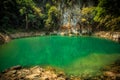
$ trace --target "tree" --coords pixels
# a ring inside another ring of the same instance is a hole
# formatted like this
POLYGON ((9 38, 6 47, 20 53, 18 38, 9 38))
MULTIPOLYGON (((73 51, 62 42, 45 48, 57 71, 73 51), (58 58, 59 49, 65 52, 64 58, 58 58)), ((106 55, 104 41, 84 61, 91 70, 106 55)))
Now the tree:
MULTIPOLYGON (((26 26, 25 29, 28 29, 29 24, 31 23, 34 28, 34 23, 38 22, 37 20, 39 20, 37 19, 42 17, 45 16, 41 13, 41 9, 38 7, 36 5, 33 1, 34 0, 24 0, 20 1, 22 0, 17 0, 17 3, 20 4, 20 8, 19 13, 20 11, 21 15, 25 17, 25 22, 26 26), (37 17, 38 17, 39 18, 37 18, 37 17), (35 22, 35 21, 36 21, 36 22, 35 22)), ((38 23, 38 24, 39 24, 40 23, 38 23)))
POLYGON ((15 27, 19 24, 19 20, 18 16, 19 18, 18 6, 19 5, 17 5, 15 0, 1 0, 0 5, 0 24, 1 24, 0 28, 1 30, 6 29, 13 28, 17 28, 15 27), (12 26, 13 25, 15 26, 12 26))
POLYGON ((58 20, 59 22, 58 15, 59 17, 59 12, 55 6, 51 6, 48 12, 48 17, 45 24, 48 29, 52 29, 51 28, 53 29, 57 29, 58 25, 58 20))

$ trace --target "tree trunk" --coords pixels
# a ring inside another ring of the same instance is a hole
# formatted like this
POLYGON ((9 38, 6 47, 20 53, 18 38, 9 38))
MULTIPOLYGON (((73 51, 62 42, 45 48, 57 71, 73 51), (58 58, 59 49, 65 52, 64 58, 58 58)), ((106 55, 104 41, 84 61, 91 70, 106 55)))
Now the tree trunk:
POLYGON ((25 17, 26 19, 26 25, 25 29, 27 30, 28 28, 28 15, 27 13, 25 17))

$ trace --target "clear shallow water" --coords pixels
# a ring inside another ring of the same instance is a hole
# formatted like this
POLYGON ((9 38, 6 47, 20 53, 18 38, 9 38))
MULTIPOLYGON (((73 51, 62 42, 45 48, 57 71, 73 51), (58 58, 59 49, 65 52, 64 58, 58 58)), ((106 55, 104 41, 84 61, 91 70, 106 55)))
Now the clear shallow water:
POLYGON ((104 66, 114 61, 119 58, 120 58, 120 44, 110 41, 111 40, 100 39, 92 37, 76 37, 58 36, 44 36, 40 37, 36 37, 26 38, 17 39, 13 40, 8 43, 1 46, 0 47, 0 71, 1 71, 12 66, 18 65, 27 66, 32 66, 36 65, 45 66, 51 66, 59 68, 65 71, 66 73, 71 74, 77 75, 83 73, 89 73, 94 72, 104 66))

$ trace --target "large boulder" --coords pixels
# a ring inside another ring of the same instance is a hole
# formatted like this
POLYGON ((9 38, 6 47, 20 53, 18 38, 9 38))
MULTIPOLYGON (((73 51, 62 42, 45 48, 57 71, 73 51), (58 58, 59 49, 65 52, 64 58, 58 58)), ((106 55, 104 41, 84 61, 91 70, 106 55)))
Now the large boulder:
POLYGON ((10 41, 10 37, 6 35, 4 35, 0 33, 0 45, 6 43, 10 41))

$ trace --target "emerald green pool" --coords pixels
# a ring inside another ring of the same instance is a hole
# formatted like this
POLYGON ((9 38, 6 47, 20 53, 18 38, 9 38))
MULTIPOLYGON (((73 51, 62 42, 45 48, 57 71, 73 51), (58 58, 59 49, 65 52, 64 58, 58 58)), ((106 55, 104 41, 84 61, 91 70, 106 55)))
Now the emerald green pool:
POLYGON ((25 66, 25 67, 37 65, 44 66, 50 66, 64 70, 67 74, 71 74, 76 75, 83 73, 93 73, 98 70, 102 67, 106 65, 111 63, 117 59, 120 58, 120 44, 117 43, 109 40, 101 39, 93 37, 78 37, 60 36, 42 36, 40 37, 34 37, 17 39, 13 40, 6 44, 0 46, 0 71, 4 71, 3 70, 12 66, 19 65, 25 66))

